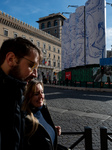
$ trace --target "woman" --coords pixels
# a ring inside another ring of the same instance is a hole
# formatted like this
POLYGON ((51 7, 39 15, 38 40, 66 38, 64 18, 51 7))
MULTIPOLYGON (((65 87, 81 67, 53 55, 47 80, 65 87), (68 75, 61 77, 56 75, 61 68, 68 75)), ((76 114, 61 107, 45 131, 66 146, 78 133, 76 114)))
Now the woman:
POLYGON ((56 150, 57 148, 57 135, 59 135, 61 134, 61 130, 60 126, 54 126, 54 124, 49 113, 47 106, 45 103, 44 97, 43 84, 40 82, 36 80, 32 80, 27 86, 27 88, 25 94, 25 100, 24 100, 22 109, 27 113, 26 118, 25 125, 26 123, 25 135, 24 146, 24 150, 56 150))

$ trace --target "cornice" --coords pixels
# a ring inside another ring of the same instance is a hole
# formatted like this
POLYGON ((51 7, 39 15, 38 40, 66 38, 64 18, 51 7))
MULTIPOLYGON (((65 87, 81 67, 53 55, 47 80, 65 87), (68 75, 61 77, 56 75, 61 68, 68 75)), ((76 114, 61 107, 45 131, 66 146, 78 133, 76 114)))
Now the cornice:
POLYGON ((61 41, 60 39, 53 36, 47 33, 32 26, 28 25, 28 24, 13 17, 1 11, 0 12, 0 23, 4 24, 5 25, 18 30, 31 35, 41 39, 48 42, 52 43, 61 47, 61 41))
POLYGON ((59 12, 59 13, 54 14, 56 13, 50 14, 48 15, 50 16, 46 16, 38 19, 40 20, 39 21, 35 21, 39 23, 45 20, 47 20, 57 17, 55 18, 59 17, 58 18, 60 17, 64 19, 63 20, 67 19, 64 15, 59 12))

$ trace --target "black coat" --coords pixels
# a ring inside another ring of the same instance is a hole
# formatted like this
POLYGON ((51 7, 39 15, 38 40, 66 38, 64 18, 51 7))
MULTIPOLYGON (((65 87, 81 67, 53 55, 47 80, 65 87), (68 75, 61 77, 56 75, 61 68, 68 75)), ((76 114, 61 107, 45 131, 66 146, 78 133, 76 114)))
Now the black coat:
POLYGON ((23 131, 24 129, 24 119, 23 114, 21 111, 21 104, 23 100, 23 94, 24 88, 26 84, 25 82, 22 82, 11 77, 6 75, 2 70, 0 67, 0 69, 0 106, 0 135, 1 139, 0 144, 0 150, 5 150, 3 149, 9 150, 7 149, 16 150, 22 150, 23 131))
MULTIPOLYGON (((41 112, 44 118, 47 122, 47 123, 51 125, 55 132, 55 138, 54 145, 52 145, 52 143, 51 139, 49 135, 45 129, 40 123, 38 127, 38 128, 34 135, 29 139, 29 143, 27 140, 28 140, 26 137, 25 141, 24 150, 56 150, 57 148, 57 133, 53 122, 51 118, 50 114, 46 105, 45 104, 41 110, 41 112)), ((27 117, 26 119, 26 132, 30 132, 28 131, 31 130, 31 126, 29 125, 32 125, 29 123, 31 123, 28 119, 27 117), (30 126, 30 128, 28 127, 30 126)))

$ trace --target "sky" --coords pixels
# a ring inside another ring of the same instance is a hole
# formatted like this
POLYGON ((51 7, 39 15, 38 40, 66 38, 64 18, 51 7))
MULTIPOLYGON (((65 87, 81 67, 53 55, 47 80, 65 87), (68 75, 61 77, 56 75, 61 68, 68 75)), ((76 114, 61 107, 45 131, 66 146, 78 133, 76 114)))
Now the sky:
MULTIPOLYGON (((17 19, 26 23, 36 28, 39 28, 38 23, 35 23, 42 17, 50 15, 48 14, 56 13, 69 12, 74 13, 76 9, 75 7, 69 7, 68 9, 68 5, 72 5, 83 6, 88 1, 86 0, 0 0, 0 10, 5 13, 10 15, 13 17, 17 18, 17 19)), ((110 5, 106 5, 106 30, 106 50, 111 50, 112 40, 112 6, 110 5)), ((66 17, 69 18, 69 14, 62 14, 66 17)), ((112 0, 106 0, 106 2, 111 3, 112 3, 112 0)))

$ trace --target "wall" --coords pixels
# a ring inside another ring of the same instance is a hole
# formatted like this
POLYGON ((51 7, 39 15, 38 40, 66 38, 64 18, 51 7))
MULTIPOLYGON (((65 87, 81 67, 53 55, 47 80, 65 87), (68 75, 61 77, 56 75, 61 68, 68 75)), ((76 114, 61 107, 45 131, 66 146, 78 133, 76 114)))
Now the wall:
POLYGON ((105 0, 88 0, 88 1, 85 6, 85 10, 86 10, 85 14, 86 30, 86 64, 99 64, 99 59, 103 57, 105 57, 105 44, 106 46, 105 39, 105 21, 105 0))
POLYGON ((105 29, 106 31, 105 24, 105 0, 88 0, 85 5, 86 6, 81 6, 76 9, 75 13, 72 13, 69 18, 70 19, 65 20, 62 29, 62 70, 68 68, 78 66, 83 66, 89 64, 99 64, 99 62, 100 58, 105 57, 105 44, 106 46, 105 37, 105 29))

